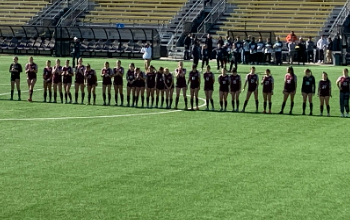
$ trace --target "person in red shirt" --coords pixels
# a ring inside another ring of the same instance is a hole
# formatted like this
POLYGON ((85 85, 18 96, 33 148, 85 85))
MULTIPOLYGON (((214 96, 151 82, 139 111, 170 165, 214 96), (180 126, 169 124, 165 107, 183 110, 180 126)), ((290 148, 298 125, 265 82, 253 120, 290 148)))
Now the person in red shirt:
POLYGON ((287 42, 289 43, 290 42, 296 42, 298 38, 297 37, 294 33, 294 31, 290 31, 292 32, 288 35, 287 34, 286 41, 287 42))

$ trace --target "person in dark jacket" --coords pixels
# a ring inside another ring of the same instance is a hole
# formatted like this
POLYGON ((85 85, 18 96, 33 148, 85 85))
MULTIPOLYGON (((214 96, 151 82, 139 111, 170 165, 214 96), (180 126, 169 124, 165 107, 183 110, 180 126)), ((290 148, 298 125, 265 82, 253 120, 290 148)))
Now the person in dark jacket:
POLYGON ((209 51, 207 46, 206 44, 202 46, 201 56, 202 60, 202 73, 203 71, 204 64, 206 66, 210 65, 209 64, 209 51))
POLYGON ((185 37, 184 42, 184 50, 185 48, 184 55, 184 60, 190 60, 190 56, 191 40, 191 34, 189 34, 185 37))
POLYGON ((306 44, 302 37, 301 36, 297 45, 298 49, 297 47, 298 64, 303 63, 304 66, 305 64, 305 60, 306 48, 306 44))
POLYGON ((249 54, 250 58, 250 61, 253 66, 254 62, 257 64, 257 42, 256 44, 255 39, 254 37, 250 38, 252 39, 249 45, 250 55, 249 54))
POLYGON ((76 37, 74 37, 74 43, 73 48, 71 53, 73 60, 73 67, 75 67, 75 59, 77 60, 77 64, 78 62, 79 57, 80 59, 80 50, 81 44, 78 38, 76 37))
POLYGON ((276 40, 274 45, 273 46, 273 47, 275 51, 275 59, 276 65, 282 65, 282 51, 283 43, 281 42, 279 37, 276 37, 276 40))
POLYGON ((208 34, 205 40, 205 44, 207 45, 208 53, 209 60, 213 59, 212 58, 213 43, 212 38, 210 34, 208 34))
POLYGON ((224 57, 224 49, 221 44, 218 44, 216 49, 214 49, 216 52, 217 68, 217 70, 220 70, 220 68, 223 68, 224 64, 223 55, 224 57))
POLYGON ((243 42, 243 58, 244 64, 249 64, 250 60, 250 52, 249 48, 250 44, 250 40, 251 36, 247 36, 247 37, 243 42))
POLYGON ((312 37, 310 36, 306 42, 306 60, 309 64, 310 63, 310 59, 312 63, 316 62, 314 60, 314 51, 315 45, 313 41, 312 42, 312 37))
POLYGON ((333 63, 332 55, 333 47, 333 42, 331 38, 332 37, 328 37, 327 41, 326 52, 327 57, 326 55, 327 64, 328 63, 333 63))
MULTIPOLYGON (((240 37, 238 36, 237 35, 236 41, 234 43, 235 48, 234 52, 235 60, 235 66, 237 66, 237 63, 241 63, 241 59, 243 48, 243 43, 244 42, 240 41, 240 37)), ((237 70, 237 67, 236 68, 237 70)))
POLYGON ((192 49, 193 63, 196 66, 198 66, 198 63, 201 55, 201 51, 200 46, 198 41, 196 42, 195 42, 192 49))
POLYGON ((218 44, 222 45, 220 46, 223 47, 224 46, 224 42, 222 37, 220 36, 217 43, 218 44))

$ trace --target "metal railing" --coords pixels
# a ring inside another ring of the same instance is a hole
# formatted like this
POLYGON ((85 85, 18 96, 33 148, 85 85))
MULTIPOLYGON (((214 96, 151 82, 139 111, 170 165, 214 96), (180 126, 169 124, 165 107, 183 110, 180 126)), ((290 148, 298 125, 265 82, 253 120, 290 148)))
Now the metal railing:
MULTIPOLYGON (((44 19, 48 19, 52 17, 49 17, 49 15, 52 16, 50 12, 55 10, 61 7, 62 2, 58 0, 56 1, 51 1, 52 5, 45 9, 45 10, 39 13, 41 14, 31 20, 28 24, 31 25, 42 25, 44 19)), ((58 15, 58 13, 54 15, 58 15)))
POLYGON ((198 27, 197 29, 197 33, 203 36, 198 36, 197 34, 197 37, 203 37, 214 23, 218 22, 217 21, 226 10, 226 2, 225 0, 221 0, 217 2, 217 3, 206 17, 198 27))
POLYGON ((333 37, 337 34, 338 30, 339 27, 343 25, 350 13, 350 0, 347 0, 337 17, 333 23, 330 29, 329 28, 329 33, 331 37, 333 37))
POLYGON ((79 0, 81 1, 77 1, 74 5, 72 5, 66 13, 61 17, 56 26, 74 26, 76 23, 78 16, 79 18, 81 14, 85 12, 89 9, 89 0, 79 0), (69 22, 69 24, 66 23, 69 22))
POLYGON ((181 19, 174 30, 172 35, 167 45, 168 49, 172 49, 176 44, 178 39, 177 38, 183 31, 183 27, 186 21, 187 22, 192 22, 204 8, 204 2, 201 0, 200 1, 196 1, 183 17, 181 19), (193 13, 196 12, 195 14, 193 13), (188 19, 191 18, 193 19, 188 19))

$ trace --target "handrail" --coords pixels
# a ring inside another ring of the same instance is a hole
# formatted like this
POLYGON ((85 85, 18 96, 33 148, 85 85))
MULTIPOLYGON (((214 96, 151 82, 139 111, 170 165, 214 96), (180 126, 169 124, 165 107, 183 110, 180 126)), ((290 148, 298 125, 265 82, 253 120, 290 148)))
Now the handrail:
POLYGON ((336 31, 338 26, 339 28, 339 25, 343 25, 350 13, 350 0, 347 0, 341 10, 337 17, 333 23, 330 29, 329 28, 329 33, 331 37, 335 36, 337 34, 336 31))
POLYGON ((226 1, 224 0, 220 0, 213 8, 210 12, 198 27, 197 29, 197 33, 207 34, 207 24, 212 24, 216 22, 225 11, 226 9, 226 1))
POLYGON ((69 10, 61 17, 59 21, 58 21, 56 26, 61 26, 64 21, 65 21, 77 11, 80 10, 79 14, 74 17, 72 23, 71 22, 70 26, 75 25, 76 21, 76 20, 82 12, 84 12, 87 8, 88 10, 89 5, 89 1, 87 0, 82 0, 77 2, 72 6, 71 6, 69 10), (82 8, 79 7, 83 6, 82 7, 82 8))
POLYGON ((52 11, 60 7, 61 3, 61 1, 57 0, 59 1, 56 1, 49 7, 44 10, 46 11, 41 12, 41 14, 34 19, 30 21, 31 25, 38 25, 35 23, 39 23, 37 22, 41 21, 47 17, 49 13, 45 13, 48 11, 52 11))
POLYGON ((182 33, 182 29, 184 24, 184 22, 188 21, 188 18, 192 13, 194 11, 201 6, 202 7, 204 7, 204 4, 202 0, 198 1, 196 1, 183 17, 181 19, 177 25, 172 36, 171 37, 167 45, 167 47, 172 47, 174 43, 175 37, 176 36, 180 33, 182 33))

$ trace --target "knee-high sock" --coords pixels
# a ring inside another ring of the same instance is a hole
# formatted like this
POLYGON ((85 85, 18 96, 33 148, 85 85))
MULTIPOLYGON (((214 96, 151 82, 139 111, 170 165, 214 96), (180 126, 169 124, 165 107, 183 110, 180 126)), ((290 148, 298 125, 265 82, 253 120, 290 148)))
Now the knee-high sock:
MULTIPOLYGON (((153 107, 154 103, 154 97, 151 97, 151 104, 153 107)), ((162 96, 162 98, 164 102, 164 98, 162 96)), ((162 102, 162 104, 163 104, 163 103, 162 102)))
POLYGON ((119 94, 115 93, 115 102, 117 105, 118 101, 118 95, 119 94))
POLYGON ((123 106, 124 98, 124 94, 120 94, 121 103, 123 106))
POLYGON ((257 100, 255 101, 256 107, 256 111, 258 111, 259 103, 259 101, 257 100))
POLYGON ((220 101, 220 107, 223 108, 223 101, 220 101))
POLYGON ((166 106, 169 107, 169 99, 166 99, 166 106))
POLYGON ((327 113, 330 114, 330 105, 327 105, 327 113))
POLYGON ((70 100, 71 102, 72 100, 72 96, 70 92, 69 91, 68 96, 70 100))
POLYGON ((294 103, 295 102, 291 102, 290 111, 292 112, 293 111, 294 103))
POLYGON ((287 102, 283 102, 282 105, 281 110, 283 113, 286 103, 287 102))
POLYGON ((67 103, 68 96, 67 92, 65 92, 64 97, 65 95, 65 100, 67 103))
POLYGON ((30 99, 32 99, 33 94, 33 90, 30 90, 30 99))
POLYGON ((127 96, 127 104, 130 105, 130 96, 127 96))
MULTIPOLYGON (((164 97, 161 97, 161 106, 163 106, 164 102, 164 97)), ((152 99, 152 106, 153 104, 153 97, 152 99)))
POLYGON ((227 107, 228 103, 225 99, 225 110, 227 107))
POLYGON ((52 96, 52 91, 49 91, 49 99, 51 102, 52 96))
POLYGON ((190 100, 191 108, 193 108, 193 103, 194 101, 192 97, 190 100))
POLYGON ((11 99, 13 99, 14 91, 15 90, 11 90, 11 99))
POLYGON ((200 106, 199 105, 199 99, 197 97, 195 101, 196 101, 196 107, 200 106))
POLYGON ((111 98, 111 93, 108 93, 108 104, 110 104, 111 98))
POLYGON ((239 108, 239 100, 236 100, 236 104, 238 110, 239 108))
POLYGON ((56 103, 57 99, 57 92, 54 92, 54 100, 56 103))
POLYGON ((92 102, 91 101, 91 93, 88 93, 88 103, 92 102))
POLYGON ((271 112, 272 106, 272 102, 269 102, 269 109, 271 112))
POLYGON ((235 101, 233 99, 231 102, 233 110, 235 109, 235 101))
POLYGON ((63 94, 64 93, 60 92, 60 99, 62 103, 63 101, 63 94))
POLYGON ((310 103, 310 113, 314 112, 313 111, 313 103, 310 103))
POLYGON ((178 105, 179 101, 179 97, 176 97, 175 104, 176 108, 178 105))
POLYGON ((245 110, 248 102, 249 101, 245 100, 243 108, 243 110, 245 110))
POLYGON ((75 96, 75 102, 78 102, 78 93, 76 91, 75 96))
POLYGON ((21 90, 18 90, 18 98, 21 99, 21 90))
POLYGON ((206 99, 206 107, 209 108, 209 99, 206 99))
POLYGON ((135 102, 135 105, 139 104, 138 103, 138 96, 135 96, 135 100, 134 98, 135 102))
POLYGON ((46 101, 47 97, 47 92, 44 92, 43 97, 44 95, 44 101, 46 101))
POLYGON ((171 97, 169 107, 171 108, 173 101, 173 99, 171 97))
POLYGON ((102 95, 103 97, 103 101, 105 105, 106 102, 106 94, 104 93, 102 95))
POLYGON ((267 106, 267 102, 265 102, 263 103, 264 111, 266 111, 267 106))
POLYGON ((142 108, 144 105, 144 101, 145 97, 143 96, 141 96, 141 100, 142 108))
POLYGON ((324 106, 322 105, 320 105, 320 113, 323 114, 324 108, 324 106))
POLYGON ((156 96, 156 106, 158 106, 159 102, 159 96, 156 96))
POLYGON ((210 99, 212 107, 213 109, 214 107, 214 103, 213 99, 210 99))
POLYGON ((149 106, 149 97, 146 97, 146 105, 149 106))
POLYGON ((302 106, 302 109, 304 115, 305 113, 306 107, 306 103, 304 102, 302 106))
POLYGON ((96 103, 96 94, 94 92, 93 97, 93 103, 96 103))
POLYGON ((188 102, 187 96, 186 98, 185 96, 184 100, 186 108, 187 108, 188 102))

